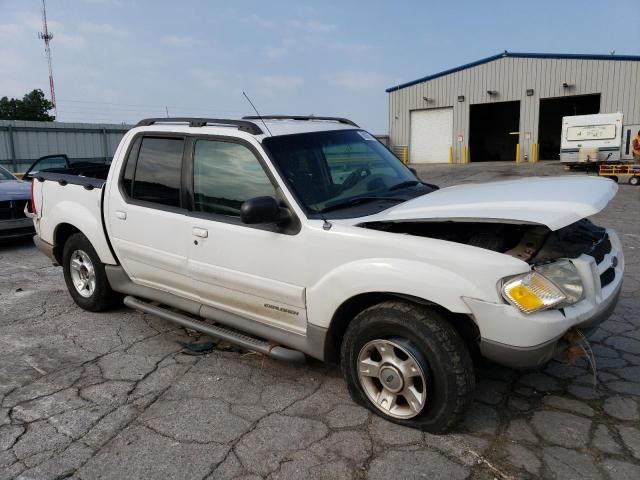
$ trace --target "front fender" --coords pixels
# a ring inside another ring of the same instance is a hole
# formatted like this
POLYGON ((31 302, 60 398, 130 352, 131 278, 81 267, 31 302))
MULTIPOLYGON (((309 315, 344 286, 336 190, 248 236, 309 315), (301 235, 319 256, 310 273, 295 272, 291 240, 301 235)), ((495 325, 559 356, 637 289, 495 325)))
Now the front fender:
POLYGON ((392 258, 374 258, 347 263, 329 272, 314 285, 307 289, 307 305, 309 322, 320 327, 328 328, 335 311, 348 299, 359 294, 378 292, 394 293, 418 297, 441 306, 452 312, 463 313, 471 313, 470 309, 462 300, 462 296, 472 296, 483 297, 487 294, 465 278, 450 271, 422 262, 392 258))

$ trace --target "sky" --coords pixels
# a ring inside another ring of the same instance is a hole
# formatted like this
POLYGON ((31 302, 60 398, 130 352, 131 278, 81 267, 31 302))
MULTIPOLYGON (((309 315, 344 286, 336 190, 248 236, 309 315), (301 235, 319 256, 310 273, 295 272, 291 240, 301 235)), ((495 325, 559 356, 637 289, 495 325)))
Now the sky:
MULTIPOLYGON (((619 0, 614 3, 586 0, 520 2, 514 1, 341 0, 310 1, 126 0, 46 0, 49 29, 54 35, 51 45, 59 122, 82 122, 133 123, 148 116, 185 116, 236 117, 254 113, 241 92, 246 91, 262 114, 304 114, 346 116, 377 135, 387 133, 387 88, 507 50, 516 52, 593 53, 640 54, 640 29, 638 21, 638 0, 619 0)), ((36 35, 41 29, 41 0, 0 0, 0 96, 19 97, 37 87, 49 95, 47 66, 43 43, 36 35)))

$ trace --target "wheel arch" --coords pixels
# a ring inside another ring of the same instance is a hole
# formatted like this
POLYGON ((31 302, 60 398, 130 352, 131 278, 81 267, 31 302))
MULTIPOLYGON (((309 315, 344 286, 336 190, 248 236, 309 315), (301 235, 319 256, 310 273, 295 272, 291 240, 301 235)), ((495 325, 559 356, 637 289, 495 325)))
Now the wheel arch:
POLYGON ((455 313, 431 301, 415 296, 391 292, 368 292, 355 295, 345 300, 334 313, 330 322, 325 343, 324 360, 333 363, 339 363, 341 345, 347 328, 351 321, 360 313, 370 307, 391 300, 402 300, 408 303, 424 305, 439 311, 443 316, 454 328, 463 339, 470 353, 474 356, 478 351, 480 332, 478 326, 470 315, 462 313, 455 313))
POLYGON ((86 238, 86 234, 79 229, 75 226, 69 223, 62 223, 57 225, 54 231, 53 240, 53 253, 56 260, 58 264, 62 265, 63 255, 64 246, 69 237, 76 233, 82 233, 86 238))

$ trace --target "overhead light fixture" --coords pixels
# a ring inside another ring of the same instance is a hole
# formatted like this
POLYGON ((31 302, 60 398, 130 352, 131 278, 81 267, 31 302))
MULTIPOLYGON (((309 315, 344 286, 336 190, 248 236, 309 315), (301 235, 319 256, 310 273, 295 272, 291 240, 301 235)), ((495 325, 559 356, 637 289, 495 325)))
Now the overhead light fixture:
POLYGON ((490 95, 496 95, 498 92, 494 90, 487 90, 487 94, 490 95))
POLYGON ((465 98, 465 96, 464 95, 460 95, 457 97, 457 101, 460 102, 464 102, 465 98))
POLYGON ((430 97, 423 96, 423 100, 428 103, 434 101, 434 99, 432 98, 428 98, 430 97))
POLYGON ((529 96, 533 96, 534 94, 534 89, 527 89, 526 91, 526 95, 529 96))
POLYGON ((569 84, 565 82, 562 84, 563 88, 570 88, 574 86, 571 84, 569 84))

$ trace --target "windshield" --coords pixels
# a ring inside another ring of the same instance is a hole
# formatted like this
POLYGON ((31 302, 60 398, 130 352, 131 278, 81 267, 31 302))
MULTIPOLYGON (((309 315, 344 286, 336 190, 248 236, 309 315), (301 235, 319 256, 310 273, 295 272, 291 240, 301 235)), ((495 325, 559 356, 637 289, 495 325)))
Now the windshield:
MULTIPOLYGON (((271 154, 282 176, 309 214, 318 214, 344 207, 350 207, 366 201, 378 201, 385 204, 384 208, 392 207, 394 201, 403 201, 409 199, 401 194, 404 190, 423 186, 407 167, 369 133, 359 130, 336 130, 338 131, 318 132, 264 138, 263 143, 271 154)), ((426 193, 432 189, 428 189, 419 193, 426 193)))
POLYGON ((0 181, 5 180, 16 180, 16 178, 8 171, 7 170, 0 166, 0 181))

